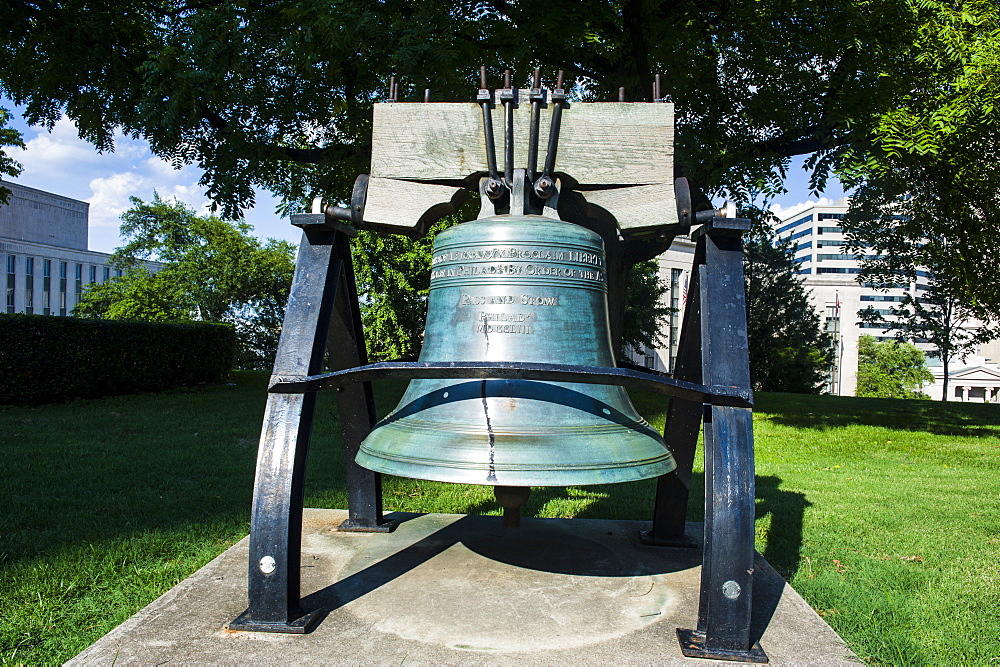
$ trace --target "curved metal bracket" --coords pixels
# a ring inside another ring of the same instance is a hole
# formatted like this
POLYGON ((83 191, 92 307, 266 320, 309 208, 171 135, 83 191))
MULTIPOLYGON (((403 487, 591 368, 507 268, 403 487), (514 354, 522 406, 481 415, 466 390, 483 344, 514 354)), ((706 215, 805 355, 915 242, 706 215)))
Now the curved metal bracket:
POLYGON ((405 379, 505 379, 553 381, 613 385, 633 387, 687 400, 703 402, 722 406, 753 407, 752 391, 747 388, 724 386, 707 386, 625 368, 601 367, 557 364, 503 362, 394 362, 376 363, 324 374, 305 376, 275 376, 269 389, 270 393, 302 393, 388 378, 405 379))

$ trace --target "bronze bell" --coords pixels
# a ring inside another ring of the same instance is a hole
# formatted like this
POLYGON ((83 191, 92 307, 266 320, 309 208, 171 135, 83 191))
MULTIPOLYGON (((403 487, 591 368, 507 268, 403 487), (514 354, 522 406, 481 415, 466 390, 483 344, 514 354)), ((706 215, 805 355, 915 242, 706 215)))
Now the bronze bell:
MULTIPOLYGON (((519 380, 419 380, 411 381, 398 407, 375 427, 362 444, 356 461, 374 471, 412 478, 507 487, 560 486, 616 483, 660 476, 677 467, 662 437, 637 414, 622 386, 519 380)), ((601 236, 577 225, 537 215, 500 215, 454 226, 439 235, 434 244, 426 329, 420 362, 489 361, 614 366, 608 320, 605 254, 601 236)))

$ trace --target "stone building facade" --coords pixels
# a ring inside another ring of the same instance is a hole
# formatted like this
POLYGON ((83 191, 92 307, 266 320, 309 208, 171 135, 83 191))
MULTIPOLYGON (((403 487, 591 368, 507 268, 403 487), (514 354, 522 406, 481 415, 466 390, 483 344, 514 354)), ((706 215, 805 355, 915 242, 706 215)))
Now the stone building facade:
MULTIPOLYGON (((108 264, 109 254, 88 250, 89 203, 1 180, 0 185, 11 191, 7 204, 0 206, 0 268, 4 299, 1 312, 69 316, 87 285, 105 282, 122 273, 108 264)), ((147 267, 154 271, 160 267, 156 262, 147 262, 147 267)))

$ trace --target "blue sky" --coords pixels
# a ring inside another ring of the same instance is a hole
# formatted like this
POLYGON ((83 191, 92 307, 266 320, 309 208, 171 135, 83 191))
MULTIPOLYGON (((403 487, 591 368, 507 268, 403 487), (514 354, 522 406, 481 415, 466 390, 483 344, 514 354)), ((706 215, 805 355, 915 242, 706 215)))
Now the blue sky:
MULTIPOLYGON (((149 201, 155 191, 165 198, 175 198, 202 212, 207 212, 210 203, 199 184, 200 170, 192 166, 177 170, 168 163, 151 154, 145 142, 121 136, 116 137, 114 153, 100 154, 88 143, 78 138, 75 126, 65 118, 58 122, 51 133, 43 128, 28 126, 20 116, 20 110, 7 100, 0 98, 0 106, 14 112, 11 126, 23 134, 26 150, 10 149, 9 153, 25 167, 16 182, 26 186, 44 190, 90 203, 89 245, 91 250, 110 252, 121 243, 118 231, 120 215, 128 208, 130 195, 149 201)), ((259 236, 285 239, 298 243, 300 232, 274 213, 278 200, 265 191, 257 191, 255 208, 243 212, 259 236)), ((780 215, 787 215, 817 199, 810 197, 807 175, 800 159, 793 163, 786 182, 787 194, 775 199, 773 208, 780 215)), ((839 183, 832 179, 823 197, 832 201, 844 195, 839 183)))

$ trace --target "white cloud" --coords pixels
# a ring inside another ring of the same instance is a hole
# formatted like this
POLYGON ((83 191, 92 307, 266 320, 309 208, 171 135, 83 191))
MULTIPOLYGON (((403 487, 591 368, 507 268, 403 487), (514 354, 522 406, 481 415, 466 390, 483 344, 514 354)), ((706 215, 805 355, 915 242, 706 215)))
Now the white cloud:
POLYGON ((93 194, 87 201, 91 204, 89 217, 91 226, 102 226, 117 227, 120 223, 120 217, 130 206, 129 197, 144 189, 147 184, 147 180, 138 174, 130 171, 97 178, 90 181, 89 186, 93 194))
POLYGON ((779 204, 772 204, 769 210, 776 215, 780 220, 794 215, 814 205, 825 206, 829 206, 834 205, 835 200, 826 197, 822 197, 817 200, 801 202, 787 206, 783 206, 779 204))
POLYGON ((77 137, 75 127, 70 121, 63 119, 56 123, 51 133, 41 130, 36 130, 36 135, 25 142, 25 151, 16 156, 23 166, 26 174, 43 175, 54 180, 59 180, 63 177, 87 165, 92 165, 100 161, 102 156, 96 152, 92 146, 77 137))
MULTIPOLYGON (((149 202, 156 191, 165 199, 177 199, 201 214, 210 213, 210 203, 198 182, 202 174, 196 166, 188 166, 179 170, 150 152, 147 142, 116 134, 114 152, 98 153, 92 145, 80 138, 73 122, 65 118, 58 121, 50 132, 44 128, 27 126, 19 117, 23 110, 0 96, 0 106, 11 109, 16 114, 12 125, 23 133, 27 150, 10 152, 25 168, 14 181, 23 185, 90 203, 90 249, 108 253, 121 243, 118 234, 120 216, 129 206, 129 196, 135 196, 149 202)), ((256 207, 246 211, 246 220, 254 226, 257 234, 297 241, 302 232, 273 212, 278 199, 265 191, 256 190, 256 207)))

